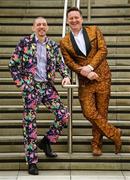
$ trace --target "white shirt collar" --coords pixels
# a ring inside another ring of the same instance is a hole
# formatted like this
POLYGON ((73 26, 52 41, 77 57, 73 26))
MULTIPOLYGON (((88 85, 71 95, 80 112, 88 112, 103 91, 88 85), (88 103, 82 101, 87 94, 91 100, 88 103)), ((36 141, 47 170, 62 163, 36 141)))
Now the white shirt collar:
POLYGON ((75 36, 74 32, 72 31, 73 36, 76 37, 80 35, 83 34, 83 29, 81 29, 78 34, 79 35, 75 36))

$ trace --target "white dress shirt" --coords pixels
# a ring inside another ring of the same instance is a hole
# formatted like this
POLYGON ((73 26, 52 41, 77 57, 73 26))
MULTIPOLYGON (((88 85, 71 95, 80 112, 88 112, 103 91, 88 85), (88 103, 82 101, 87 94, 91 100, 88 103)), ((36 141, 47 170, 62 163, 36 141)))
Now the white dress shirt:
MULTIPOLYGON (((83 30, 81 29, 78 34, 78 35, 75 36, 73 32, 72 32, 74 36, 74 38, 78 46, 78 47, 82 53, 86 56, 87 54, 86 55, 87 51, 86 53, 86 47, 84 38, 83 34, 83 30)), ((90 65, 88 65, 91 70, 93 71, 95 69, 90 65)))
POLYGON ((82 29, 81 29, 76 37, 73 32, 74 38, 75 40, 78 46, 78 47, 82 53, 86 56, 86 48, 85 41, 83 35, 82 29))

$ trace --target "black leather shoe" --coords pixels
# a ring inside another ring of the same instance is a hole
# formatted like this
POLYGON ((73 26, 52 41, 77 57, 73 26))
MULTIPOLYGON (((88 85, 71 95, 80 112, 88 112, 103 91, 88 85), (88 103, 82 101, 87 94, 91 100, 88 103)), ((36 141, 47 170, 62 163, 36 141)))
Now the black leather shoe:
POLYGON ((32 175, 38 175, 39 173, 38 174, 38 169, 36 165, 37 164, 31 163, 33 164, 29 164, 28 169, 28 173, 32 175))
POLYGON ((37 145, 40 149, 44 151, 47 157, 57 157, 57 154, 56 153, 52 151, 49 139, 45 136, 44 137, 41 141, 37 143, 37 145))

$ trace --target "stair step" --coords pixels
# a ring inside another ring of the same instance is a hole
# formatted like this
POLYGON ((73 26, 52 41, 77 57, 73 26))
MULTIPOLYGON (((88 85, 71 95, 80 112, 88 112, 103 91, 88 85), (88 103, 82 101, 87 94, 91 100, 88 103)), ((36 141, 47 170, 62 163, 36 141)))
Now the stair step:
POLYGON ((15 0, 10 0, 12 1, 8 0, 4 1, 5 0, 1 0, 1 2, 0 7, 4 7, 2 8, 8 7, 6 8, 11 7, 9 8, 14 7, 21 8, 19 7, 24 8, 35 8, 37 7, 46 8, 44 7, 49 8, 60 8, 62 7, 63 9, 64 1, 64 0, 57 1, 57 3, 53 3, 55 2, 52 0, 48 0, 50 1, 46 0, 42 1, 43 0, 36 0, 38 1, 30 0, 25 0, 23 4, 23 0, 17 0, 19 1, 15 0))
MULTIPOLYGON (((130 81, 124 79, 124 81, 123 80, 119 81, 115 81, 117 80, 112 81, 112 83, 111 90, 117 92, 130 92, 130 86, 129 88, 130 82, 130 81), (124 84, 122 83, 124 82, 124 84)), ((8 83, 4 82, 0 82, 0 90, 2 91, 6 91, 7 93, 9 88, 10 90, 11 91, 19 91, 20 89, 16 87, 13 83, 13 82, 8 83)), ((67 91, 67 88, 62 88, 61 86, 61 82, 60 82, 56 84, 56 89, 60 91, 64 91, 63 92, 67 91)), ((76 87, 75 89, 77 89, 76 87)))
POLYGON ((107 6, 111 5, 115 6, 113 5, 120 5, 124 6, 125 5, 129 5, 129 4, 128 0, 117 0, 119 1, 115 0, 104 0, 106 1, 102 0, 98 0, 98 2, 95 0, 93 0, 95 1, 91 3, 97 6, 102 5, 102 6, 105 5, 109 5, 107 6))
MULTIPOLYGON (((21 153, 24 152, 24 147, 23 143, 16 143, 10 144, 9 142, 7 143, 0 144, 1 148, 0 149, 0 153, 8 153, 12 152, 13 153, 17 152, 21 153)), ((73 151, 73 153, 92 153, 91 143, 91 139, 89 142, 83 143, 73 143, 72 147, 73 151)), ((52 145, 53 150, 58 153, 67 153, 69 148, 68 147, 67 143, 62 143, 64 142, 60 143, 59 143, 55 145, 52 145)), ((108 143, 103 142, 103 144, 102 148, 103 154, 106 153, 113 153, 114 155, 115 148, 114 144, 111 144, 107 142, 108 143)), ((130 144, 128 143, 123 143, 123 144, 122 148, 121 153, 130 153, 130 149, 129 148, 130 144)), ((37 151, 41 152, 43 151, 39 150, 37 151)))
MULTIPOLYGON (((119 60, 121 61, 123 59, 127 59, 129 63, 130 59, 129 61, 130 57, 130 53, 128 54, 123 53, 121 54, 108 54, 107 59, 110 60, 114 60, 112 59, 120 61, 119 60)), ((0 60, 0 63, 4 63, 2 61, 7 61, 8 62, 10 58, 12 53, 11 51, 11 54, 4 54, 0 52, 0 55, 2 59, 5 59, 1 61, 0 60)))
MULTIPOLYGON (((18 136, 18 135, 22 136, 23 132, 22 125, 22 119, 18 121, 20 122, 14 125, 14 124, 11 119, 10 122, 6 123, 7 122, 1 122, 0 125, 0 134, 1 138, 5 136, 7 138, 9 136, 18 136)), ((75 136, 79 135, 80 136, 91 136, 92 134, 92 125, 88 123, 89 124, 81 123, 74 123, 74 119, 72 123, 73 123, 72 128, 73 130, 72 135, 75 136)), ((116 120, 116 122, 112 121, 114 120, 109 120, 110 123, 117 127, 121 128, 122 130, 122 136, 130 136, 129 125, 129 121, 123 120, 121 124, 120 120, 116 120)), ((41 136, 46 133, 50 126, 54 121, 47 120, 49 121, 42 120, 40 124, 38 121, 37 125, 38 129, 38 135, 41 136)), ((68 128, 65 128, 63 131, 62 136, 66 136, 68 133, 68 128)), ((89 122, 85 120, 84 118, 84 122, 89 122)), ((2 121, 1 119, 0 121, 2 121)))
MULTIPOLYGON (((115 83, 125 83, 123 84, 128 83, 130 82, 130 78, 117 78, 119 79, 112 78, 112 82, 115 83)), ((9 78, 0 78, 0 83, 9 83, 13 82, 12 78, 11 77, 9 78)), ((61 80, 62 79, 58 78, 56 79, 57 83, 58 81, 61 82, 61 80)))
MULTIPOLYGON (((107 46, 109 47, 113 46, 111 47, 129 47, 130 45, 130 37, 128 36, 120 36, 122 37, 114 36, 115 37, 111 36, 104 36, 106 41, 107 46)), ((0 46, 9 47, 9 46, 11 47, 15 47, 16 45, 23 36, 17 36, 17 35, 13 37, 11 36, 0 36, 0 46)), ((48 37, 58 42, 60 41, 61 37, 61 36, 50 36, 48 37)))
MULTIPOLYGON (((119 55, 117 54, 114 55, 118 55, 116 56, 118 57, 114 56, 114 60, 113 57, 107 57, 107 60, 109 64, 111 67, 114 66, 122 66, 120 67, 125 66, 123 67, 127 66, 130 66, 130 58, 126 53, 126 57, 119 57, 119 55)), ((10 57, 5 57, 6 54, 4 54, 3 53, 2 58, 0 62, 0 67, 4 66, 8 66, 9 61, 10 57)))
MULTIPOLYGON (((103 16, 101 17, 93 17, 91 18, 91 22, 88 22, 88 25, 94 24, 95 25, 99 25, 103 24, 105 25, 109 24, 107 25, 112 25, 114 22, 114 25, 124 25, 122 24, 126 25, 130 23, 129 17, 122 16, 120 17, 113 17, 112 19, 108 17, 108 18, 103 16)), ((34 18, 35 17, 16 17, 18 18, 14 17, 0 17, 0 24, 7 25, 32 25, 34 18)), ((63 21, 63 17, 60 16, 56 18, 52 17, 51 18, 49 17, 47 18, 48 24, 49 26, 53 24, 54 25, 62 25, 63 21)), ((86 19, 86 17, 83 18, 86 19)))
MULTIPOLYGON (((21 119, 15 120, 14 119, 4 120, 0 119, 0 128, 4 128, 2 127, 6 128, 11 127, 9 128, 14 127, 20 127, 21 129, 21 119)), ((85 120, 86 119, 82 120, 81 119, 79 120, 74 120, 76 119, 72 120, 72 123, 73 127, 78 128, 78 127, 83 128, 84 126, 84 128, 88 127, 86 128, 91 128, 92 126, 90 122, 85 120)), ((129 125, 129 121, 123 120, 112 120, 110 121, 114 126, 123 127, 121 128, 125 127, 129 127, 130 123, 129 125)), ((37 120, 37 123, 38 127, 47 127, 54 121, 52 120, 47 119, 43 119, 41 120, 37 120)))
MULTIPOLYGON (((19 95, 20 96, 14 95, 9 95, 8 93, 7 97, 5 94, 1 96, 1 92, 0 94, 0 100, 1 98, 0 105, 0 106, 7 105, 9 106, 14 105, 22 105, 23 103, 22 97, 19 95)), ((119 96, 115 94, 114 96, 111 96, 109 104, 111 105, 109 106, 130 106, 130 95, 120 96, 119 96)), ((64 105, 67 105, 68 104, 68 100, 67 99, 68 95, 67 91, 65 92, 60 92, 60 88, 58 91, 62 101, 64 105)), ((80 104, 79 100, 77 96, 75 96, 73 101, 73 105, 76 106, 80 106, 80 104)))
MULTIPOLYGON (((125 66, 121 65, 123 66, 119 65, 110 65, 110 68, 112 73, 112 77, 114 77, 116 75, 119 77, 117 78, 123 77, 127 77, 128 76, 129 78, 129 74, 130 66, 129 65, 125 66)), ((2 66, 1 64, 0 69, 0 77, 2 78, 6 77, 4 78, 8 77, 7 78, 11 76, 11 74, 9 70, 8 66, 3 66, 5 65, 2 66)), ((57 75, 60 79, 60 76, 57 72, 57 75)))
MULTIPOLYGON (((37 5, 37 7, 29 8, 31 7, 26 6, 25 8, 19 7, 14 7, 8 8, 10 7, 5 7, 1 8, 1 12, 0 16, 3 17, 3 16, 8 17, 22 17, 20 16, 27 17, 31 17, 32 15, 36 17, 38 16, 49 17, 63 17, 63 5, 59 8, 55 8, 55 11, 52 11, 52 8, 51 8, 44 6, 44 10, 43 12, 43 7, 37 5), (19 11, 15 11, 18 9, 19 9, 19 11)), ((106 7, 108 8, 102 7, 101 8, 94 6, 96 7, 92 7, 91 11, 92 17, 95 16, 103 16, 108 17, 112 16, 116 17, 121 16, 129 17, 130 16, 129 5, 125 5, 127 6, 121 6, 113 8, 111 7, 113 6, 106 7)), ((86 8, 81 8, 83 15, 83 16, 87 14, 88 9, 86 8)))
MULTIPOLYGON (((11 135, 13 136, 0 136, 0 144, 4 143, 5 144, 6 142, 12 144, 13 146, 13 143, 23 143, 23 138, 22 134, 21 136, 19 135, 15 136, 11 135)), ((90 142, 92 138, 92 136, 91 135, 85 136, 86 135, 82 136, 78 136, 76 135, 72 137, 73 144, 74 143, 84 143, 82 144, 86 143, 90 143, 90 142)), ((63 135, 59 137, 58 143, 61 143, 68 142, 68 137, 64 135, 63 137, 63 135)), ((130 136, 124 136, 124 134, 121 138, 123 143, 125 143, 130 144, 130 136)), ((103 137, 103 142, 108 142, 106 143, 110 142, 108 143, 113 144, 113 142, 112 142, 108 139, 105 138, 107 137, 103 137)), ((43 138, 42 137, 42 136, 40 137, 39 135, 39 139, 43 138)))
MULTIPOLYGON (((74 153, 70 154, 66 153, 58 153, 58 157, 55 159, 50 158, 46 158, 43 154, 44 153, 40 153, 38 154, 39 158, 39 162, 38 165, 39 169, 43 170, 44 169, 50 169, 52 170, 59 169, 74 170, 72 169, 79 170, 83 169, 86 170, 103 170, 101 169, 108 170, 129 170, 130 166, 130 154, 128 153, 121 153, 118 155, 116 155, 112 153, 103 153, 103 155, 99 157, 93 157, 91 153, 74 153)), ((23 170, 27 169, 24 158, 24 153, 0 153, 0 169, 3 170, 11 170, 15 169, 20 170, 18 169, 23 170)))
MULTIPOLYGON (((1 0, 0 8, 1 7, 39 7, 37 6, 44 7, 60 7, 64 5, 64 0, 57 1, 57 3, 52 3, 55 1, 51 0, 44 0, 44 2, 41 0, 36 0, 38 1, 32 0, 28 0, 24 1, 24 2, 23 4, 23 0, 18 0, 20 1, 14 0, 10 0, 12 1, 8 0, 4 1, 5 0, 1 0)), ((99 0, 99 1, 97 4, 96 1, 92 1, 91 3, 92 7, 112 8, 119 7, 124 7, 124 8, 129 6, 129 5, 128 1, 121 0, 117 1, 118 0, 113 0, 107 1, 99 0)), ((86 7, 87 5, 86 0, 82 0, 81 3, 81 7, 86 7)), ((69 5, 71 5, 70 2, 69 3, 68 1, 69 5)))
MULTIPOLYGON (((21 97, 21 92, 19 91, 10 91, 4 92, 6 91, 0 91, 0 97, 21 97)), ((130 92, 111 92, 111 96, 114 97, 119 97, 117 98, 124 97, 129 97, 130 96, 130 92)), ((59 94, 62 96, 67 96, 68 94, 68 92, 67 91, 63 92, 59 91, 59 94)), ((73 96, 76 97, 78 96, 78 92, 77 91, 73 91, 73 96)))
MULTIPOLYGON (((2 106, 1 104, 0 109, 0 111, 1 113, 6 111, 7 112, 18 112, 16 111, 22 112, 23 110, 23 106, 21 105, 4 105, 2 106)), ((109 112, 114 112, 112 113, 121 112, 127 112, 125 113, 130 112, 130 106, 109 106, 109 112)), ((73 106, 73 112, 81 112, 81 107, 79 106, 73 106)), ((45 112, 43 111, 47 112, 46 111, 48 112, 45 107, 44 105, 40 105, 39 107, 39 111, 45 112)))
MULTIPOLYGON (((129 114, 129 111, 125 112, 126 111, 112 112, 112 111, 108 113, 108 119, 111 120, 127 120, 125 121, 129 120, 128 121, 130 120, 129 114)), ((17 120, 22 119, 22 112, 17 111, 11 112, 11 111, 9 112, 5 110, 5 111, 0 113, 0 119, 6 120, 11 119, 17 120)), ((44 119, 54 119, 54 117, 52 113, 48 113, 47 111, 43 112, 45 111, 42 112, 38 112, 37 115, 37 119, 41 120, 44 119)), ((78 113, 80 112, 73 112, 73 114, 72 115, 74 120, 81 119, 81 120, 85 120, 84 116, 83 116, 82 112, 78 113)))
MULTIPOLYGON (((25 35, 29 34, 29 31, 31 34, 31 28, 32 24, 31 26, 24 25, 20 26, 22 25, 1 25, 0 30, 0 35, 6 34, 11 35, 20 35, 27 34, 25 35)), ((124 26, 123 24, 121 27, 121 24, 119 29, 119 26, 113 25, 115 26, 104 25, 106 26, 100 25, 99 26, 99 27, 102 31, 103 33, 108 35, 108 34, 112 35, 111 34, 115 35, 119 34, 123 34, 125 35, 130 34, 129 28, 130 30, 130 25, 124 26)), ((50 34, 57 35, 61 35, 62 30, 62 26, 56 25, 58 26, 54 25, 56 26, 50 26, 49 28, 48 35, 52 35, 50 34)))
MULTIPOLYGON (((59 7, 64 5, 64 0, 60 0, 60 1, 58 0, 57 3, 52 3, 55 1, 51 0, 44 0, 44 2, 41 0, 36 0, 38 1, 32 0, 25 0, 23 4, 23 0, 18 0, 20 1, 14 0, 10 0, 12 1, 8 0, 4 1, 5 0, 1 0, 1 2, 0 6, 3 7, 28 7, 26 6, 31 7, 36 7, 40 6, 45 7, 59 7)), ((104 7, 108 8, 111 7, 109 8, 122 7, 126 7, 130 6, 130 3, 129 5, 128 0, 109 0, 111 1, 107 0, 103 1, 104 0, 99 0, 98 3, 96 1, 92 1, 91 3, 92 7, 99 7, 106 8, 104 7)), ((86 7, 87 5, 86 0, 82 0, 81 3, 81 8, 82 6, 86 7)), ((71 5, 70 2, 69 3, 68 1, 69 5, 71 5)))
MULTIPOLYGON (((24 152, 23 136, 4 136, 0 138, 0 144, 1 148, 0 149, 0 153, 20 152, 24 152)), ((73 136, 72 145, 72 151, 73 153, 77 152, 84 153, 84 152, 91 153, 92 151, 91 145, 92 137, 93 136, 73 136)), ((68 145, 68 140, 67 136, 60 136, 60 137, 57 143, 52 145, 52 149, 57 152, 63 152, 67 153, 69 148, 68 145)), ((105 138, 103 138, 103 147, 102 145, 103 154, 106 153, 114 153, 115 151, 115 147, 114 143, 109 140, 105 138)), ((130 137, 126 136, 123 136, 121 137, 122 141, 122 146, 121 153, 130 153, 130 148, 129 150, 130 142, 130 137)), ((44 136, 39 137, 38 135, 38 139, 40 139, 44 136)), ((42 152, 43 151, 38 149, 38 152, 42 152)))
MULTIPOLYGON (((125 68, 111 67, 110 66, 111 70, 113 79, 114 78, 118 78, 129 79, 130 75, 129 77, 129 73, 130 69, 129 66, 126 66, 126 68, 124 67, 125 68)), ((10 78, 11 76, 11 72, 10 74, 9 70, 5 70, 4 68, 0 68, 0 77, 3 78, 10 78)), ((57 80, 61 82, 61 79, 59 79, 57 80)))
MULTIPOLYGON (((115 52, 115 57, 119 58, 118 57, 118 56, 122 56, 123 52, 125 54, 124 57, 125 58, 127 54, 127 57, 129 57, 129 54, 130 50, 129 52, 130 47, 126 47, 124 48, 108 48, 108 50, 109 56, 113 55, 115 52)), ((14 50, 14 48, 10 47, 4 47, 2 48, 1 46, 1 52, 0 53, 1 59, 8 58, 8 61, 11 57, 12 53, 14 50)))
MULTIPOLYGON (((110 65, 111 72, 112 71, 117 71, 130 70, 130 65, 124 66, 114 65, 110 65)), ((6 72, 4 71, 6 71, 10 73, 9 70, 8 66, 4 65, 2 66, 0 66, 0 71, 6 72)))

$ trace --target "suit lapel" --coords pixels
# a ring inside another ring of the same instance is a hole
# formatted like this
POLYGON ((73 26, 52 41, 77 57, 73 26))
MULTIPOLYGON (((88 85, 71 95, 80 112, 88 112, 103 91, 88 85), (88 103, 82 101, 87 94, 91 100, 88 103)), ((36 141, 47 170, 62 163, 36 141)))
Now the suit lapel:
POLYGON ((30 37, 30 43, 29 41, 30 45, 28 46, 31 46, 27 48, 30 48, 31 54, 34 58, 35 57, 37 48, 36 45, 35 33, 34 35, 33 33, 30 37))
POLYGON ((73 32, 70 32, 70 36, 71 42, 76 53, 80 56, 85 56, 80 50, 78 47, 77 43, 76 42, 72 33, 73 32))
MULTIPOLYGON (((80 56, 86 57, 80 50, 78 47, 77 43, 76 42, 72 33, 71 31, 70 34, 70 39, 74 49, 77 55, 78 54, 80 56)), ((91 45, 89 39, 87 31, 86 32, 85 28, 83 28, 83 34, 85 42, 86 49, 87 55, 87 57, 91 49, 91 45)))
POLYGON ((87 55, 88 57, 88 55, 91 50, 91 46, 90 41, 88 35, 88 34, 85 28, 83 28, 83 34, 85 42, 87 55))

